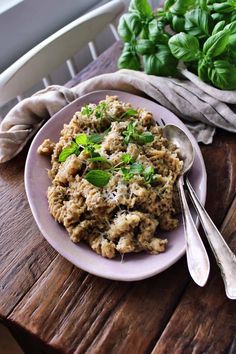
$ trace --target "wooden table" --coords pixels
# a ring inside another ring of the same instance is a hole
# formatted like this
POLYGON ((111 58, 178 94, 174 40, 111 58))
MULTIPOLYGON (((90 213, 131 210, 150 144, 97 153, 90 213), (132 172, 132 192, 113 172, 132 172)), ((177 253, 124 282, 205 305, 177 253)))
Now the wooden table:
MULTIPOLYGON (((0 183, 1 203, 0 208, 1 256, 0 282, 1 286, 0 303, 0 315, 5 324, 9 327, 28 354, 47 353, 78 353, 121 354, 198 353, 236 353, 236 302, 226 298, 219 270, 208 247, 211 258, 211 271, 209 281, 205 287, 201 288, 194 284, 188 274, 185 257, 164 272, 152 278, 138 282, 126 283, 98 278, 75 267, 53 250, 40 233, 33 219, 26 197, 24 187, 24 168, 27 151, 26 147, 23 152, 11 161, 0 166, 0 183)), ((236 200, 235 196, 236 178, 236 135, 218 130, 211 146, 201 146, 208 174, 208 188, 206 208, 232 249, 236 250, 236 200)), ((72 86, 80 81, 104 72, 112 72, 116 70, 116 61, 121 49, 121 44, 117 43, 80 73, 68 86, 72 86)))

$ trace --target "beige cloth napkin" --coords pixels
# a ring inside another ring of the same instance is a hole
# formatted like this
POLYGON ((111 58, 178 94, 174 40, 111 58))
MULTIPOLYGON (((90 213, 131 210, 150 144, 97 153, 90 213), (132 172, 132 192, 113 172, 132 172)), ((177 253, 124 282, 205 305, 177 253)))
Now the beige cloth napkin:
POLYGON ((236 91, 223 91, 212 87, 202 82, 198 77, 184 69, 182 72, 186 79, 181 80, 173 78, 167 78, 148 75, 144 73, 130 70, 121 70, 115 73, 106 74, 95 77, 79 84, 71 89, 61 86, 54 85, 49 87, 18 103, 7 115, 3 120, 0 126, 0 162, 2 163, 11 159, 19 153, 31 137, 50 117, 62 108, 77 98, 85 94, 96 90, 107 89, 112 89, 124 91, 142 95, 145 94, 173 112, 180 118, 184 120, 186 124, 199 142, 202 142, 207 144, 211 143, 215 130, 215 126, 232 132, 236 132, 236 91))

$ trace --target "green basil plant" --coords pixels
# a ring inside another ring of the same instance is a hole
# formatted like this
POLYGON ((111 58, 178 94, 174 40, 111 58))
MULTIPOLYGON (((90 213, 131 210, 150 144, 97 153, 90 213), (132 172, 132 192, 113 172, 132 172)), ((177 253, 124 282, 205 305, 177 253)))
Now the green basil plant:
POLYGON ((161 8, 153 11, 148 0, 132 0, 127 13, 121 16, 118 27, 118 32, 124 44, 123 51, 118 61, 118 67, 136 70, 144 70, 147 74, 170 77, 178 77, 178 63, 183 61, 188 69, 198 75, 200 79, 223 90, 236 90, 236 0, 166 0, 161 8))

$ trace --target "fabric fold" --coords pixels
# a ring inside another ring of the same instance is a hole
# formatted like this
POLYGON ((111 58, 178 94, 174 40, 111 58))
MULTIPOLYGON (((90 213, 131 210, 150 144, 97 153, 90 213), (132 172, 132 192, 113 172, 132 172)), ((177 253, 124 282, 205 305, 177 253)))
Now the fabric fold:
POLYGON ((114 73, 100 75, 83 82, 72 88, 57 85, 53 85, 36 93, 30 97, 25 99, 16 105, 6 116, 3 120, 0 126, 0 162, 2 163, 11 159, 19 153, 28 141, 36 132, 50 117, 77 98, 92 91, 114 89, 148 97, 170 110, 185 122, 198 141, 207 144, 211 144, 216 126, 231 132, 236 132, 236 91, 223 91, 210 86, 203 82, 195 75, 185 69, 181 71, 182 75, 187 79, 179 79, 153 76, 140 72, 124 69, 114 73))

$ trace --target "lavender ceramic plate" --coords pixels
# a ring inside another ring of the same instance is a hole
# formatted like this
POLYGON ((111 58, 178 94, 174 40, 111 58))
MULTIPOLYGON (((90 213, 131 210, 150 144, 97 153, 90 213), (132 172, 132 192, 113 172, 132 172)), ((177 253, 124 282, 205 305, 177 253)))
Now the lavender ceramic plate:
POLYGON ((64 123, 68 123, 71 119, 75 111, 79 110, 82 106, 88 103, 97 103, 107 95, 117 95, 122 101, 131 103, 135 108, 142 107, 152 112, 156 121, 161 118, 167 123, 171 123, 176 125, 183 129, 189 137, 195 149, 195 159, 190 176, 190 180, 194 188, 202 203, 205 203, 206 193, 206 172, 202 156, 197 143, 189 131, 175 115, 161 106, 149 100, 130 94, 123 92, 108 90, 110 91, 96 91, 79 98, 56 114, 43 126, 34 139, 30 148, 26 162, 25 177, 25 182, 26 192, 33 215, 38 226, 43 235, 50 244, 64 257, 78 267, 88 272, 102 277, 116 280, 131 281, 140 280, 150 277, 163 271, 176 262, 185 252, 185 244, 182 223, 175 231, 163 233, 160 236, 169 240, 168 246, 166 252, 158 255, 152 255, 144 253, 129 255, 126 254, 122 263, 120 257, 110 260, 103 258, 92 251, 87 245, 82 242, 78 245, 71 242, 65 229, 56 222, 49 213, 46 195, 47 188, 50 184, 47 174, 47 169, 50 168, 50 162, 48 158, 37 154, 37 149, 46 137, 54 141, 58 141, 59 135, 64 123))

